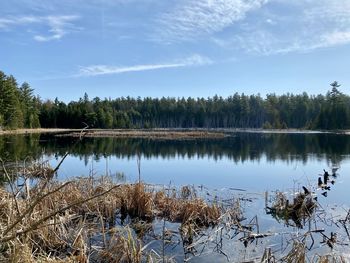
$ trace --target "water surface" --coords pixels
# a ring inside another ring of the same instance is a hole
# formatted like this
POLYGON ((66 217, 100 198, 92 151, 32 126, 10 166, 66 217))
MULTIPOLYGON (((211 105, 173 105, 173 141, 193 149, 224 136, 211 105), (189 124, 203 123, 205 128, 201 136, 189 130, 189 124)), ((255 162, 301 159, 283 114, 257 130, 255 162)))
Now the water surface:
MULTIPOLYGON (((227 138, 213 139, 169 140, 110 138, 86 138, 77 143, 77 138, 57 137, 53 135, 0 136, 0 152, 2 160, 22 162, 26 159, 47 160, 54 166, 59 162, 65 153, 70 152, 58 172, 58 180, 65 180, 80 176, 118 175, 118 178, 130 182, 138 181, 138 159, 140 164, 140 174, 142 181, 153 184, 180 186, 184 185, 203 186, 212 195, 248 197, 249 202, 243 202, 245 212, 248 219, 258 216, 260 223, 260 231, 279 233, 278 236, 261 241, 261 248, 245 248, 239 241, 232 243, 242 253, 242 260, 263 252, 262 248, 269 246, 274 248, 281 243, 281 233, 300 233, 298 227, 276 220, 270 215, 266 214, 265 205, 265 192, 269 191, 269 198, 273 197, 273 193, 278 190, 290 194, 302 190, 303 185, 317 196, 320 205, 319 211, 327 211, 327 218, 340 218, 345 216, 349 206, 350 136, 335 134, 287 134, 243 133, 229 133, 227 138), (318 184, 319 177, 323 180, 324 169, 331 173, 334 168, 338 169, 327 190, 321 188, 318 184)), ((331 231, 339 231, 339 239, 343 243, 350 242, 345 232, 335 228, 333 223, 315 216, 315 227, 325 229, 328 236, 331 231)), ((331 252, 322 244, 322 236, 318 236, 317 253, 331 252)), ((338 248, 341 253, 348 253, 348 249, 338 248)), ((305 231, 310 228, 310 221, 308 227, 304 225, 305 231)), ((232 246, 227 249, 232 251, 232 246)), ((280 250, 286 249, 280 246, 280 250)), ((196 258, 201 262, 202 258, 196 258)))
POLYGON ((200 184, 213 188, 231 187, 262 191, 290 187, 295 183, 304 183, 308 180, 313 181, 324 169, 328 170, 332 167, 339 167, 338 172, 341 176, 341 182, 337 182, 337 194, 341 194, 340 189, 344 189, 347 184, 346 178, 350 160, 350 136, 331 134, 272 134, 250 133, 233 133, 229 138, 217 139, 173 140, 130 139, 110 138, 85 138, 77 144, 75 138, 63 137, 56 137, 52 135, 30 135, 4 136, 0 137, 0 150, 1 158, 5 160, 23 160, 29 157, 36 160, 48 159, 54 166, 65 153, 70 152, 59 172, 59 178, 65 179, 77 176, 98 175, 107 174, 124 173, 128 181, 134 182, 138 177, 137 158, 141 158, 141 174, 142 180, 151 183, 169 184, 170 182, 176 185, 191 184, 200 184))

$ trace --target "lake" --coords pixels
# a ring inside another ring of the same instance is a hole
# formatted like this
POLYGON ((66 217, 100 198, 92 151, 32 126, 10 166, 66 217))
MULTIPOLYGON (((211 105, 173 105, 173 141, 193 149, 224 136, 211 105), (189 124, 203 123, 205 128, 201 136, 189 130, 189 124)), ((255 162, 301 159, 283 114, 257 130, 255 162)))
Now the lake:
POLYGON ((217 188, 230 187, 253 191, 263 191, 289 188, 296 184, 307 184, 315 180, 324 169, 329 170, 333 167, 337 167, 342 179, 334 187, 338 197, 345 196, 341 193, 347 189, 346 171, 350 169, 350 136, 331 134, 280 134, 246 133, 239 132, 222 139, 168 140, 101 138, 84 138, 82 142, 74 145, 77 139, 66 137, 57 137, 50 135, 4 136, 0 137, 0 152, 3 159, 8 160, 22 160, 28 157, 38 160, 44 159, 49 161, 54 166, 66 152, 70 153, 62 165, 58 174, 58 178, 65 179, 77 176, 86 176, 92 173, 96 175, 123 173, 127 181, 134 182, 138 179, 138 172, 137 159, 140 155, 141 163, 141 174, 142 180, 149 183, 183 185, 191 184, 198 185, 203 185, 213 189, 217 188))
MULTIPOLYGON (((245 247, 241 242, 233 241, 240 253, 240 258, 245 261, 263 252, 262 247, 270 246, 277 251, 285 249, 281 243, 284 233, 305 235, 305 231, 310 231, 310 220, 304 232, 296 226, 274 218, 265 212, 265 200, 273 198, 274 192, 279 191, 292 195, 304 187, 314 193, 321 208, 328 213, 321 220, 318 214, 315 219, 315 229, 325 229, 329 237, 331 231, 337 232, 342 245, 332 250, 338 251, 346 257, 350 253, 347 245, 345 250, 343 245, 350 243, 344 229, 339 229, 328 218, 344 218, 349 208, 350 166, 350 136, 330 133, 313 133, 307 134, 299 133, 285 134, 230 132, 226 138, 182 140, 165 140, 122 138, 86 138, 77 143, 77 139, 44 134, 0 136, 0 153, 3 160, 21 162, 26 159, 47 160, 55 167, 67 151, 69 154, 58 171, 57 180, 67 180, 80 176, 91 176, 112 175, 118 180, 135 183, 139 177, 139 167, 141 180, 147 183, 174 186, 190 185, 199 189, 206 189, 206 195, 227 197, 234 196, 241 198, 246 218, 250 219, 257 215, 261 232, 278 233, 273 237, 262 241, 261 249, 245 247), (324 184, 324 169, 335 176, 324 184)), ((322 242, 324 236, 315 234, 317 242, 311 253, 330 253, 331 249, 322 242)), ((215 259, 227 263, 226 255, 215 259)), ((203 258, 197 257, 191 260, 200 263, 203 258)), ((236 257, 230 246, 231 258, 236 257)))

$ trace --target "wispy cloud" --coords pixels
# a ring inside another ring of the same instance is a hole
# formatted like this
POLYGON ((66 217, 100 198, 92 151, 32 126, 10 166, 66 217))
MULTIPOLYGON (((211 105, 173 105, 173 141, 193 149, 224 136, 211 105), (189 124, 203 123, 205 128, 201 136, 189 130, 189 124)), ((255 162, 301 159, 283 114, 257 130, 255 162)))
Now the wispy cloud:
POLYGON ((21 25, 31 24, 34 23, 38 23, 42 21, 42 19, 41 17, 29 16, 19 16, 17 17, 12 17, 0 18, 0 29, 5 30, 7 30, 14 26, 21 25))
POLYGON ((327 44, 327 46, 331 46, 336 45, 346 44, 350 43, 350 28, 349 31, 338 31, 329 33, 322 36, 325 44, 327 44))
POLYGON ((275 4, 274 12, 269 9, 265 10, 258 15, 255 20, 249 20, 246 26, 241 26, 239 31, 232 35, 221 37, 212 37, 213 42, 223 48, 232 49, 242 49, 249 53, 263 55, 281 54, 293 52, 310 52, 317 49, 323 48, 327 48, 340 45, 350 44, 350 0, 344 0, 333 1, 323 0, 314 1, 308 0, 301 0, 296 3, 285 0, 270 0, 270 4, 275 4), (280 10, 289 10, 288 14, 280 10))
POLYGON ((122 66, 100 65, 93 65, 85 67, 81 67, 76 77, 85 76, 93 76, 113 74, 118 74, 130 72, 134 72, 155 70, 160 69, 175 68, 195 66, 199 66, 212 64, 214 62, 210 59, 196 54, 187 58, 168 63, 149 64, 128 66, 122 66))
POLYGON ((184 3, 182 2, 173 10, 160 16, 159 20, 160 26, 160 32, 157 32, 163 40, 167 41, 188 40, 199 36, 206 35, 221 31, 227 27, 231 26, 236 22, 243 19, 249 11, 260 8, 260 7, 268 2, 268 0, 190 0, 184 3))
POLYGON ((50 28, 49 32, 52 34, 46 35, 38 35, 34 36, 34 39, 38 41, 48 41, 58 39, 60 39, 74 28, 75 30, 75 28, 71 22, 76 20, 79 19, 79 16, 75 16, 69 15, 71 16, 51 16, 45 17, 45 20, 50 28))
POLYGON ((76 29, 72 22, 79 19, 79 16, 73 15, 54 15, 50 16, 15 16, 0 18, 0 30, 4 30, 8 31, 14 29, 19 26, 39 25, 43 25, 48 27, 48 32, 45 34, 37 34, 33 36, 34 40, 42 42, 47 41, 56 40, 60 39, 71 31, 76 29))

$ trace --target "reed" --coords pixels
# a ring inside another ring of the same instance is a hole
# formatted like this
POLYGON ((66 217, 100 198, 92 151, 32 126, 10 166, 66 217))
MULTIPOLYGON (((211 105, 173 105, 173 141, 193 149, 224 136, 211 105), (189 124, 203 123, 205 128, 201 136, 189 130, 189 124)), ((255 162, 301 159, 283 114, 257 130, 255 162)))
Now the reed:
POLYGON ((329 255, 316 255, 313 260, 314 262, 323 263, 344 263, 348 261, 343 257, 340 255, 331 254, 329 255))
POLYGON ((303 242, 295 241, 294 240, 292 248, 288 254, 284 257, 283 257, 281 261, 287 263, 305 263, 306 261, 306 248, 304 243, 303 242))
POLYGON ((305 193, 301 192, 297 193, 293 200, 289 200, 285 194, 281 192, 277 192, 275 196, 275 200, 271 207, 267 206, 267 213, 270 214, 279 221, 282 220, 284 221, 286 225, 294 225, 299 228, 303 228, 303 223, 313 215, 317 205, 316 201, 312 197, 311 193, 305 193))
POLYGON ((142 263, 142 252, 141 241, 133 236, 132 231, 129 227, 123 228, 125 229, 120 228, 116 228, 111 231, 111 237, 108 242, 107 246, 104 249, 100 254, 101 258, 103 262, 112 263, 116 262, 131 263, 142 263))
MULTIPOLYGON (((218 240, 216 248, 219 253, 224 253, 221 246, 223 231, 234 231, 235 235, 244 234, 242 241, 248 243, 271 235, 271 233, 253 232, 253 222, 243 225, 244 217, 239 199, 234 199, 229 202, 207 201, 199 197, 193 187, 185 186, 178 190, 170 188, 160 188, 140 182, 133 184, 119 184, 107 175, 96 179, 90 178, 79 178, 66 182, 57 181, 51 176, 39 176, 29 188, 23 182, 36 173, 27 168, 26 177, 16 182, 11 174, 7 174, 9 187, 0 189, 0 262, 127 262, 170 262, 165 252, 165 245, 172 242, 170 235, 177 235, 185 253, 195 254, 197 247, 212 241, 211 229, 218 240), (154 240, 162 241, 162 253, 147 248, 151 242, 143 244, 153 230, 154 224, 160 218, 163 222, 162 234, 154 235, 154 240), (177 234, 166 229, 165 222, 179 223, 177 234)), ((294 214, 299 221, 311 217, 316 205, 310 195, 300 192, 290 202, 283 193, 278 193, 270 209, 278 217, 289 221, 294 214)), ((283 262, 307 262, 305 243, 295 240, 291 250, 279 260, 283 262)), ((342 262, 343 258, 339 256, 326 255, 315 258, 311 262, 342 262)), ((261 262, 275 262, 277 256, 270 250, 265 250, 261 262)), ((55 169, 47 167, 46 171, 52 173, 55 169)), ((343 224, 349 224, 346 219, 343 224)))

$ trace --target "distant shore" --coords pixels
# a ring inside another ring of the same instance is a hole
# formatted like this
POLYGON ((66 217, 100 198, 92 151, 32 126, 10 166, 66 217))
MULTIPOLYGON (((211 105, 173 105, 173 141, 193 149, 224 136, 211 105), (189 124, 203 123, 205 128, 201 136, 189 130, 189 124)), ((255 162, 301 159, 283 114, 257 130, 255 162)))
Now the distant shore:
POLYGON ((58 133, 73 132, 77 132, 81 130, 77 129, 70 129, 52 128, 38 128, 34 129, 24 129, 6 130, 0 130, 0 135, 6 135, 25 134, 29 134, 46 133, 58 133))
POLYGON ((175 129, 90 129, 86 130, 76 129, 62 129, 52 128, 47 129, 41 128, 39 129, 27 129, 5 130, 0 130, 0 135, 13 135, 47 133, 56 134, 61 137, 80 137, 84 132, 84 137, 110 137, 133 138, 141 138, 164 139, 184 139, 207 138, 222 138, 228 135, 220 131, 210 130, 210 131, 202 129, 203 130, 175 129))
MULTIPOLYGON (((222 138, 227 136, 227 134, 218 131, 196 130, 183 130, 161 129, 151 129, 147 130, 141 129, 127 129, 103 130, 97 129, 99 130, 84 130, 84 137, 108 137, 131 138, 139 138, 162 139, 186 139, 209 138, 222 138)), ((57 135, 59 136, 80 137, 83 133, 75 131, 74 132, 70 131, 71 132, 64 133, 57 135)))
MULTIPOLYGON (((256 133, 300 134, 307 134, 330 133, 343 134, 350 135, 350 131, 348 130, 325 131, 294 129, 265 129, 221 128, 213 129, 215 128, 207 129, 202 128, 194 129, 185 129, 173 128, 167 129, 157 128, 155 129, 92 129, 84 130, 85 137, 115 137, 142 138, 165 139, 183 139, 206 138, 222 138, 227 136, 231 133, 237 132, 256 133)), ((0 135, 32 134, 47 133, 57 134, 59 136, 80 137, 82 130, 78 129, 44 128, 39 128, 37 129, 27 129, 5 130, 0 130, 0 135)))

